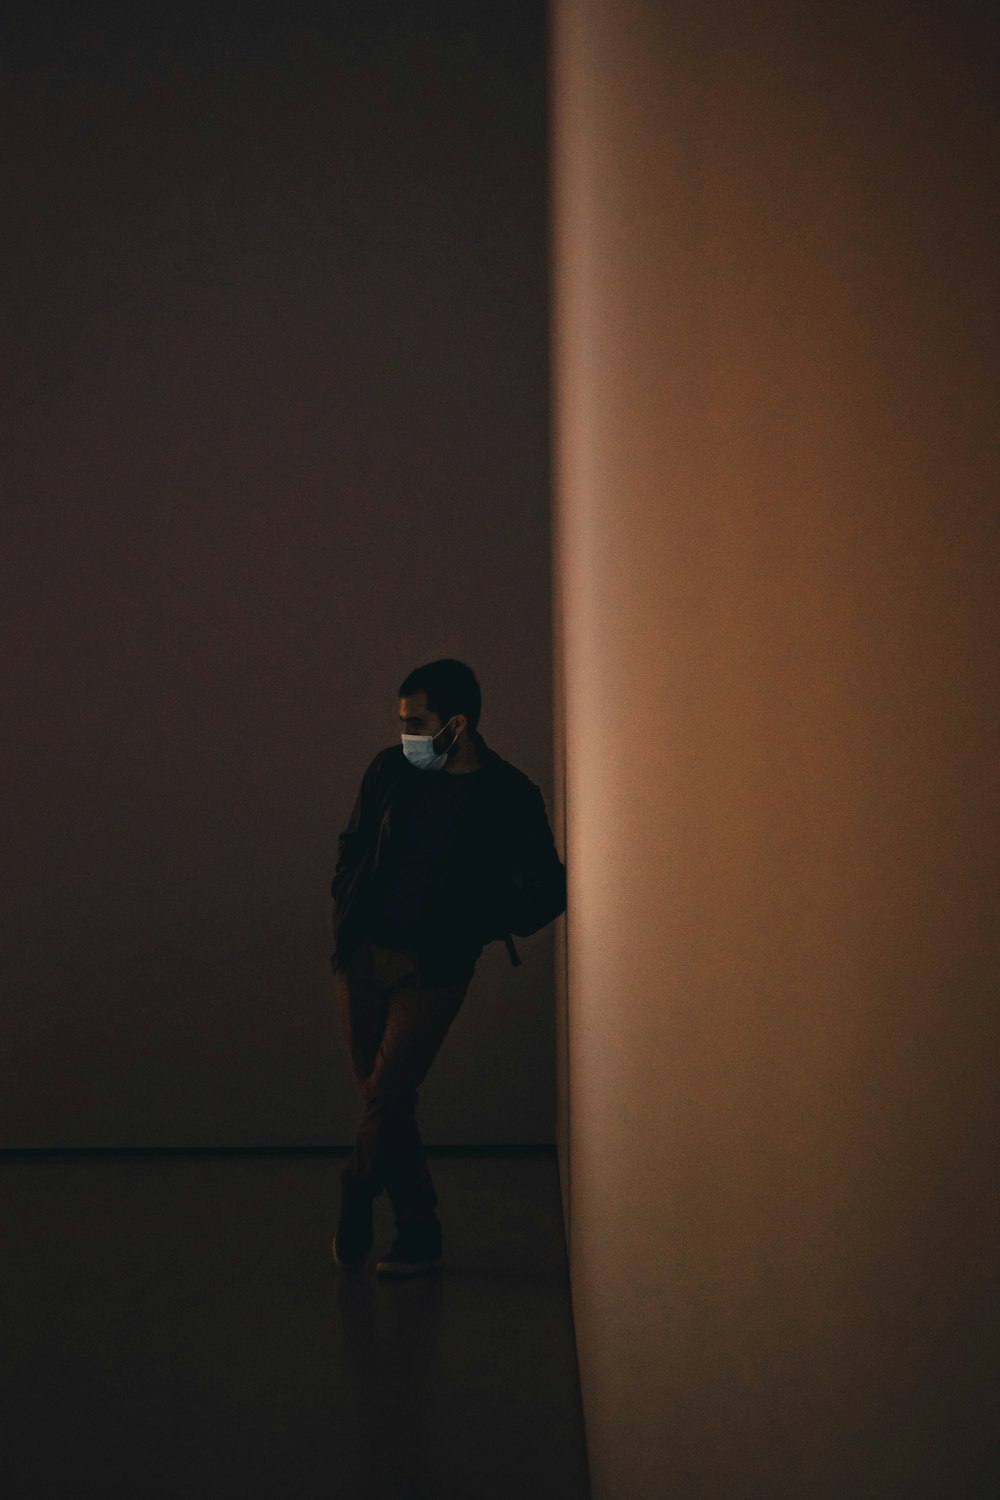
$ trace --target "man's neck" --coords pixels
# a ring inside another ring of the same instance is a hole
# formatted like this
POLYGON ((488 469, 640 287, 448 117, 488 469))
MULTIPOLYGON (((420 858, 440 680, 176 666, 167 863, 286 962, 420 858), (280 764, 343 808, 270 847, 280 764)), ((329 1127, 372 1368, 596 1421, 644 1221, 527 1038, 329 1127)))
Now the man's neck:
POLYGON ((475 743, 464 735, 454 755, 443 768, 445 773, 454 774, 467 774, 481 769, 482 761, 478 753, 475 743))

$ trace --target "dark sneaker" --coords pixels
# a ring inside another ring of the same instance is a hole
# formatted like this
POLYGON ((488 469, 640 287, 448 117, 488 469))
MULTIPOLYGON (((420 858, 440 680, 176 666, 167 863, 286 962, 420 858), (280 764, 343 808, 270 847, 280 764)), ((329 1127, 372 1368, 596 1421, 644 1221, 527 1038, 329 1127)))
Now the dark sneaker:
POLYGON ((436 1269, 442 1264, 442 1233, 440 1224, 436 1219, 427 1224, 406 1226, 400 1230, 387 1254, 377 1262, 376 1271, 382 1275, 409 1276, 436 1269))
POLYGON ((333 1255, 337 1264, 346 1269, 356 1269, 365 1263, 371 1250, 373 1241, 373 1197, 369 1188, 355 1177, 347 1166, 340 1174, 342 1193, 339 1222, 333 1241, 333 1255))

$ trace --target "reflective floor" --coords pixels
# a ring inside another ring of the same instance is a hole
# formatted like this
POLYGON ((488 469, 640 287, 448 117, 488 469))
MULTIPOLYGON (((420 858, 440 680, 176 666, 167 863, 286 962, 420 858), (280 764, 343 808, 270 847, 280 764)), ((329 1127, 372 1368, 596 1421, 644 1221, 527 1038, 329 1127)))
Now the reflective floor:
POLYGON ((444 1265, 436 1274, 409 1279, 377 1277, 373 1266, 394 1235, 388 1199, 376 1200, 376 1243, 368 1267, 355 1273, 338 1270, 330 1254, 344 1153, 0 1156, 0 1466, 6 1500, 70 1500, 93 1492, 111 1500, 194 1500, 203 1496, 269 1500, 356 1497, 360 1500, 478 1500, 543 1495, 549 1500, 587 1500, 589 1493, 555 1152, 481 1155, 430 1152, 444 1234, 444 1265))

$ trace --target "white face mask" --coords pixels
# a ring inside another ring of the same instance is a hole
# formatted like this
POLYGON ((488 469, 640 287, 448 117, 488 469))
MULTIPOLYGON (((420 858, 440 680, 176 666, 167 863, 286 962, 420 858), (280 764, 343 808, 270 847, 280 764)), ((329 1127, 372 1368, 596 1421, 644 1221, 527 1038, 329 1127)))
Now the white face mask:
MULTIPOLYGON (((403 751, 407 760, 418 769, 440 771, 447 762, 447 752, 435 753, 433 747, 435 735, 420 736, 401 734, 403 751)), ((451 740, 453 746, 458 735, 451 740)), ((439 733, 443 733, 447 723, 439 733)))

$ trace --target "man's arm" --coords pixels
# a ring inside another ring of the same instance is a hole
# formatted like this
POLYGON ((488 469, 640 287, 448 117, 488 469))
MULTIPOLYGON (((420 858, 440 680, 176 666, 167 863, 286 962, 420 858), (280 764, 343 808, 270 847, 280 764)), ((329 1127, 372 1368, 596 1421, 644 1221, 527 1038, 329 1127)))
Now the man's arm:
POLYGON ((557 853, 542 794, 538 787, 530 782, 523 794, 523 802, 517 824, 517 836, 513 854, 512 876, 514 891, 511 930, 517 936, 527 937, 549 924, 566 910, 567 893, 565 868, 557 853))
POLYGON ((371 822, 371 805, 378 757, 375 757, 365 772, 346 827, 338 836, 338 854, 335 872, 331 884, 331 896, 336 901, 346 879, 350 877, 360 864, 371 822))

